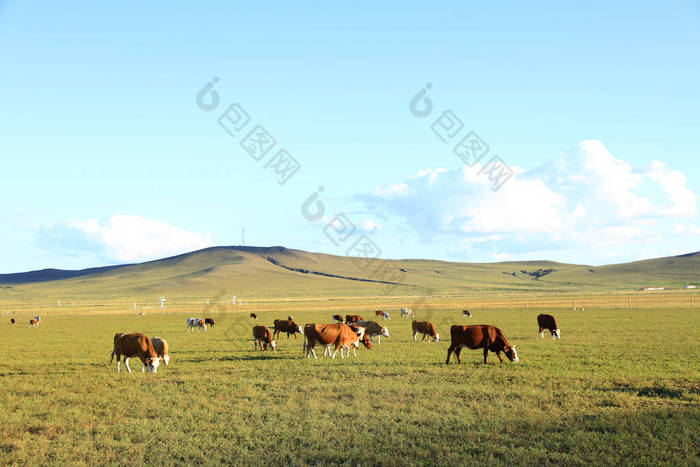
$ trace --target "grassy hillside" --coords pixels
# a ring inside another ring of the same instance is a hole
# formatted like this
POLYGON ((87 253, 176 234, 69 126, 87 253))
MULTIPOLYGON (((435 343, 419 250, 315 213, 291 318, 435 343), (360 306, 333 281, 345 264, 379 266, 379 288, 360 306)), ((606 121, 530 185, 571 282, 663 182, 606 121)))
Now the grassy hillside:
MULTIPOLYGON (((88 271, 63 271, 65 279, 46 281, 46 275, 39 272, 1 276, 0 300, 11 301, 63 296, 134 300, 162 296, 173 298, 229 297, 233 295, 264 299, 310 297, 412 296, 441 294, 456 295, 479 293, 566 293, 636 289, 646 286, 680 287, 690 284, 700 284, 700 253, 598 267, 541 261, 486 263, 464 263, 414 259, 400 260, 375 260, 368 263, 351 258, 276 247, 214 247, 165 259, 138 264, 88 271)), ((62 272, 53 270, 52 277, 59 277, 62 272)))

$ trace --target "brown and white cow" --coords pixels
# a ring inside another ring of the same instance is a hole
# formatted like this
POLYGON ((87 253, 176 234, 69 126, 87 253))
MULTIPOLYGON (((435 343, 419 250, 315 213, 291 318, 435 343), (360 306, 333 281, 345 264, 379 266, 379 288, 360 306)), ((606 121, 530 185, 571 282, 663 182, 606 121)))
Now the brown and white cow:
POLYGON ((541 314, 537 316, 537 320, 539 328, 540 337, 543 338, 544 336, 544 329, 549 330, 551 334, 553 339, 560 338, 560 330, 557 325, 555 317, 551 315, 547 314, 541 314))
POLYGON ((365 334, 369 339, 372 344, 373 340, 373 336, 377 336, 378 340, 377 344, 380 344, 381 338, 383 336, 389 338, 389 332, 387 328, 382 326, 376 321, 359 321, 354 324, 365 328, 365 334))
POLYGON ((348 324, 363 320, 362 316, 358 315, 353 315, 347 314, 345 320, 346 324, 348 324))
POLYGON ((258 317, 256 313, 250 313, 250 318, 252 319, 256 319, 256 321, 258 317))
POLYGON ((195 330, 193 329, 198 328, 200 332, 201 331, 206 331, 206 326, 205 321, 199 318, 187 318, 187 324, 186 331, 195 330))
POLYGON ((307 324, 304 329, 304 345, 303 350, 308 359, 312 353, 315 359, 317 357, 314 350, 314 345, 319 344, 325 347, 324 354, 329 350, 330 346, 336 345, 331 357, 333 360, 339 348, 341 357, 344 359, 343 348, 349 356, 350 347, 352 347, 354 355, 357 356, 356 350, 361 340, 368 349, 371 349, 371 344, 364 334, 364 328, 357 326, 353 328, 345 324, 307 324))
POLYGON ((279 337, 282 331, 287 333, 287 338, 289 338, 290 334, 294 335, 296 340, 296 333, 302 334, 303 332, 302 328, 298 325, 289 316, 288 320, 274 320, 274 327, 273 338, 279 337))
POLYGON ((274 352, 276 349, 276 341, 272 340, 272 337, 269 328, 265 326, 254 326, 253 329, 254 349, 257 350, 259 346, 261 351, 267 350, 269 346, 274 352))
POLYGON ((495 352, 501 363, 504 363, 499 352, 504 352, 506 356, 511 362, 519 362, 515 346, 510 346, 502 332, 499 328, 489 325, 474 325, 470 326, 454 325, 450 328, 451 336, 451 344, 448 350, 446 364, 449 364, 451 353, 454 352, 460 364, 461 360, 460 354, 462 347, 466 347, 470 349, 476 349, 483 348, 484 360, 485 365, 487 362, 487 355, 489 351, 495 352))
POLYGON ((156 353, 150 338, 144 334, 140 333, 133 333, 129 334, 117 333, 114 337, 114 347, 110 359, 110 363, 116 354, 117 360, 117 371, 120 372, 120 361, 122 356, 124 356, 124 362, 128 372, 131 372, 128 361, 133 357, 138 357, 141 361, 143 366, 141 371, 145 371, 157 373, 157 369, 159 365, 160 361, 156 353))
POLYGON ((381 317, 386 320, 386 319, 390 319, 388 312, 386 312, 382 310, 376 310, 375 312, 375 316, 381 317))
POLYGON ((342 315, 336 314, 332 316, 332 320, 334 324, 340 323, 344 323, 342 315))
POLYGON ((165 366, 168 366, 169 360, 170 359, 169 352, 169 348, 168 344, 166 340, 156 336, 150 338, 157 356, 162 359, 165 366))
POLYGON ((401 318, 403 318, 405 314, 406 315, 411 318, 415 317, 415 315, 413 311, 404 307, 402 307, 400 308, 400 312, 401 318))
POLYGON ((468 317, 471 318, 472 316, 471 312, 468 310, 462 310, 462 314, 464 317, 468 317))
POLYGON ((35 327, 39 325, 39 320, 35 319, 30 319, 29 323, 29 327, 35 327))
POLYGON ((215 327, 215 324, 214 319, 210 318, 205 318, 204 323, 206 326, 215 327))
POLYGON ((412 323, 412 329, 414 341, 415 342, 419 333, 423 335, 422 342, 426 336, 431 337, 433 342, 439 342, 439 335, 436 331, 432 323, 428 321, 417 321, 413 320, 412 323))

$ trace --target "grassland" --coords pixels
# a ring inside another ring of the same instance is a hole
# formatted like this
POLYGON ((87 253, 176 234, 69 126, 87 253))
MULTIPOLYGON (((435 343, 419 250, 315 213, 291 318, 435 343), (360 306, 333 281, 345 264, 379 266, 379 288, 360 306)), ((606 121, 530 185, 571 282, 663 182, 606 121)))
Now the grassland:
MULTIPOLYGON (((8 325, 8 314, 0 325, 0 464, 697 464, 700 443, 700 319, 697 311, 654 296, 646 308, 625 308, 626 296, 609 296, 574 313, 568 306, 571 296, 491 298, 483 310, 475 307, 470 322, 499 325, 512 344, 518 345, 520 364, 499 364, 491 353, 489 365, 481 364, 481 352, 463 351, 464 364, 445 366, 449 324, 468 320, 458 314, 462 306, 478 304, 479 296, 456 301, 411 298, 343 301, 297 301, 295 316, 298 322, 329 322, 331 311, 346 308, 370 315, 378 303, 393 306, 413 299, 417 317, 434 321, 443 340, 439 343, 412 343, 408 318, 386 321, 392 337, 370 351, 360 350, 358 358, 313 361, 301 357, 301 341, 282 337, 278 353, 255 353, 249 335, 252 324, 245 312, 223 306, 206 310, 197 304, 186 310, 147 311, 144 316, 88 306, 43 312, 42 324, 36 330, 24 324, 34 313, 26 304, 5 302, 3 309, 17 309, 13 316, 23 324, 8 325), (117 331, 140 331, 169 340, 172 358, 170 366, 157 374, 118 374, 109 362, 112 336, 117 331), (562 340, 539 339, 534 318, 543 308, 557 315, 562 330, 562 340), (214 316, 218 326, 205 333, 185 334, 185 318, 199 306, 199 316, 214 316)), ((260 302, 260 325, 287 315, 288 303, 260 302)))

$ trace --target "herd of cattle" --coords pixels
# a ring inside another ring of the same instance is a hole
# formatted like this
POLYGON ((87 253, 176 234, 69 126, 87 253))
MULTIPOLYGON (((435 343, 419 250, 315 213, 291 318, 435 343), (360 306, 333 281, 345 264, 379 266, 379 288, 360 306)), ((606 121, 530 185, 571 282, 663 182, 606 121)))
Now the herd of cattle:
MULTIPOLYGON (((252 327, 254 350, 276 350, 278 337, 283 333, 287 333, 287 338, 300 334, 304 335, 303 351, 309 359, 311 355, 316 358, 315 345, 321 345, 324 349, 323 355, 328 354, 334 359, 339 349, 341 358, 349 355, 351 349, 356 357, 360 342, 368 349, 372 348, 374 336, 379 344, 382 337, 389 337, 389 330, 375 321, 364 320, 360 315, 346 315, 344 320, 341 315, 332 315, 333 324, 307 324, 302 328, 290 316, 285 320, 275 319, 272 327, 257 325, 252 327)), ((487 363, 488 351, 494 352, 502 364, 501 351, 512 362, 519 362, 516 346, 510 345, 500 329, 490 325, 453 325, 450 329, 451 344, 447 353, 446 363, 448 365, 453 352, 461 364, 461 348, 483 349, 484 363, 487 363)), ((138 358, 142 364, 142 371, 156 373, 161 359, 167 367, 169 362, 168 343, 163 339, 155 336, 151 338, 141 333, 133 333, 129 334, 117 333, 114 337, 110 363, 116 355, 117 363, 117 372, 121 370, 121 357, 130 373, 129 358, 138 358)), ((439 342, 439 335, 431 322, 412 320, 412 331, 414 343, 420 333, 423 341, 427 337, 434 342, 439 342)), ((561 334, 553 315, 541 314, 537 316, 540 337, 544 337, 545 328, 551 333, 553 339, 560 338, 561 334)), ((206 331, 207 327, 215 327, 214 319, 187 318, 186 331, 206 331)), ((389 313, 377 309, 375 316, 390 320, 389 313)), ((30 322, 30 326, 35 327, 40 323, 40 316, 35 316, 30 322)), ((413 317, 413 311, 401 308, 401 316, 407 315, 413 317)), ((463 310, 462 316, 471 317, 469 310, 463 310)), ((257 315, 251 312, 250 319, 257 319, 257 315)), ((10 324, 16 324, 13 317, 10 324)))

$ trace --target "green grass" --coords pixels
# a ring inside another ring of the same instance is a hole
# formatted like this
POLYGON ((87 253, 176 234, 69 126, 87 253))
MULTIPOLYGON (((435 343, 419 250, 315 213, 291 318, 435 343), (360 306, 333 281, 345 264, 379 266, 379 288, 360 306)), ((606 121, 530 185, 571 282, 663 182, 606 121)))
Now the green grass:
MULTIPOLYGON (((396 317, 386 323, 392 336, 370 351, 360 349, 358 358, 308 360, 301 355, 302 340, 281 338, 278 352, 254 352, 250 336, 251 321, 241 313, 211 313, 218 325, 205 333, 184 333, 186 313, 170 313, 86 315, 56 313, 44 316, 39 328, 26 328, 30 313, 12 315, 23 323, 11 327, 5 315, 0 327, 0 464, 79 463, 143 463, 328 464, 333 463, 396 464, 668 464, 697 465, 700 433, 700 342, 698 335, 700 320, 695 310, 683 309, 556 312, 563 339, 538 338, 535 317, 540 310, 475 311, 470 321, 453 311, 418 311, 416 317, 433 320, 441 336, 441 343, 412 343, 409 320, 396 317), (499 326, 519 351, 520 364, 498 364, 494 354, 489 354, 489 365, 483 365, 481 351, 462 351, 463 364, 444 366, 451 323, 487 323, 499 326), (140 364, 132 360, 133 374, 116 374, 116 364, 108 364, 114 332, 138 331, 167 338, 171 348, 171 364, 154 375, 140 373, 140 364)), ((297 322, 329 322, 330 313, 296 310, 297 322)), ((262 312, 257 324, 270 324, 285 313, 262 312)), ((371 304, 361 314, 370 315, 371 304)))

